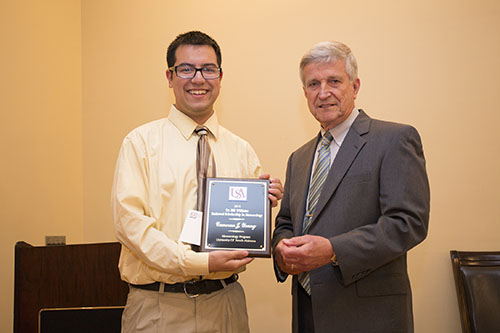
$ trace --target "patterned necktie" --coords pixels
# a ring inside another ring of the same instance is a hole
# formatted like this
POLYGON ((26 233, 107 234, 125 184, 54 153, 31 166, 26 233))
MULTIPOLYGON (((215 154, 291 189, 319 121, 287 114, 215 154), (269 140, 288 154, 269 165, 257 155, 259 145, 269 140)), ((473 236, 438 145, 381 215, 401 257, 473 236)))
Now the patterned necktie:
MULTIPOLYGON (((311 182, 309 190, 308 205, 308 209, 303 222, 303 230, 302 234, 307 234, 309 229, 322 188, 329 172, 331 155, 330 150, 330 144, 333 138, 330 132, 326 131, 322 138, 321 144, 316 161, 316 163, 311 182)), ((311 294, 310 281, 309 272, 299 273, 298 280, 309 295, 311 294)))
POLYGON ((303 230, 302 234, 306 234, 310 226, 314 212, 316 206, 325 180, 327 177, 330 167, 330 144, 333 138, 329 131, 327 131, 322 138, 321 146, 319 150, 314 171, 309 190, 308 203, 308 208, 307 213, 303 222, 303 230))
POLYGON ((197 148, 196 162, 197 180, 197 205, 196 209, 203 212, 204 206, 204 192, 211 156, 212 162, 212 169, 211 176, 215 177, 216 172, 215 165, 215 161, 210 148, 207 137, 208 131, 205 126, 199 126, 195 128, 195 132, 199 137, 197 148))

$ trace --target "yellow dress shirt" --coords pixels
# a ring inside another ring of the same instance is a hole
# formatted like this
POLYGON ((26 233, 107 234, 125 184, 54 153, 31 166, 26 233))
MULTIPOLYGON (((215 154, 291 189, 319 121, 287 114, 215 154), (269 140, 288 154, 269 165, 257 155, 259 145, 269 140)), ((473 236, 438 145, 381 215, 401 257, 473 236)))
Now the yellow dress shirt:
MULTIPOLYGON (((123 141, 117 162, 112 193, 112 209, 115 226, 116 235, 122 246, 119 264, 120 273, 123 280, 133 284, 145 284, 155 282, 175 283, 195 279, 218 279, 230 276, 232 272, 208 273, 208 253, 199 253, 192 251, 190 246, 178 241, 187 213, 196 207, 197 188, 196 171, 196 152, 198 136, 193 133, 197 125, 193 120, 172 106, 168 117, 148 123, 137 128, 128 134, 123 141)), ((215 114, 204 124, 210 131, 208 141, 215 158, 217 177, 244 178, 256 178, 261 172, 260 162, 254 150, 248 143, 220 125, 215 114)))

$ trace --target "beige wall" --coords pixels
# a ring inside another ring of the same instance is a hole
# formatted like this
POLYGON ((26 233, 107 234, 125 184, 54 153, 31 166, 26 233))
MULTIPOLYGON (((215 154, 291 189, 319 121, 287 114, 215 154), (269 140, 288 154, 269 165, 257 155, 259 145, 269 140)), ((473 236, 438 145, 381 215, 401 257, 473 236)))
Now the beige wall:
MULTIPOLYGON (((2 65, 2 156, 1 217, 7 227, 2 235, 2 265, 8 268, 0 276, 3 299, 0 303, 0 331, 8 331, 11 326, 12 300, 13 248, 15 241, 23 239, 41 245, 45 234, 66 234, 69 243, 114 240, 109 201, 114 164, 123 135, 138 125, 163 116, 173 100, 164 75, 164 54, 169 43, 177 34, 197 28, 212 35, 222 47, 224 75, 222 92, 216 105, 221 122, 253 145, 267 171, 283 179, 288 155, 317 132, 318 126, 307 111, 297 73, 299 58, 313 44, 321 40, 338 39, 350 45, 358 58, 361 89, 357 104, 374 117, 413 124, 422 134, 432 192, 431 226, 428 239, 409 254, 409 267, 413 288, 416 332, 458 332, 460 328, 449 255, 449 249, 474 250, 499 250, 500 180, 500 109, 496 100, 500 87, 496 79, 500 74, 500 2, 492 0, 434 1, 426 0, 410 2, 392 0, 347 2, 333 1, 213 1, 208 4, 194 1, 150 1, 87 0, 71 1, 38 1, 1 2, 2 65)), ((246 289, 252 332, 288 332, 290 319, 289 285, 275 284, 270 260, 260 259, 252 263, 241 279, 246 289)))
POLYGON ((60 0, 56 1, 0 0, 0 110, 1 114, 0 129, 0 212, 2 227, 0 235, 0 295, 0 332, 12 332, 13 302, 14 247, 16 241, 23 240, 31 244, 42 245, 46 235, 64 235, 73 243, 83 241, 82 158, 81 59, 81 16, 80 1, 60 0))

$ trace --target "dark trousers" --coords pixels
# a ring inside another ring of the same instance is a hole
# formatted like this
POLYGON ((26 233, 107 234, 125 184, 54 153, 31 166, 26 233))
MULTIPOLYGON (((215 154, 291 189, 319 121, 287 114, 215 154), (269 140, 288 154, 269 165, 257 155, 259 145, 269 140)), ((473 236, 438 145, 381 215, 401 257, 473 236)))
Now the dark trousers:
POLYGON ((299 283, 298 288, 298 324, 300 333, 314 333, 314 327, 312 307, 311 296, 307 294, 307 293, 299 283))

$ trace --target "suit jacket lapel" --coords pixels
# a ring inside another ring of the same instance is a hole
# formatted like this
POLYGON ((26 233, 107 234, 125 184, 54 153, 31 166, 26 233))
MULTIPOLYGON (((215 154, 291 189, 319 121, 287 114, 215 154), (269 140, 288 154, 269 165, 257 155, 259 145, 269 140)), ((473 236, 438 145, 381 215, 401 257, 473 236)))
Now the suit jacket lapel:
POLYGON ((328 201, 332 196, 352 164, 361 149, 365 145, 366 141, 362 136, 368 132, 370 127, 371 119, 362 109, 350 129, 343 142, 333 162, 316 207, 316 212, 311 223, 311 227, 312 227, 328 201))

